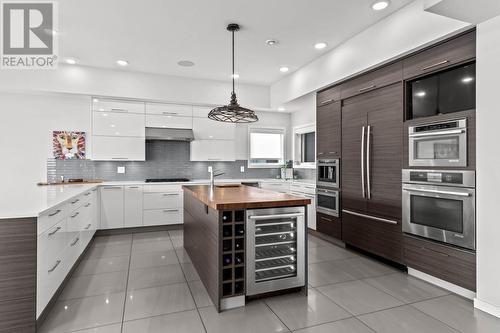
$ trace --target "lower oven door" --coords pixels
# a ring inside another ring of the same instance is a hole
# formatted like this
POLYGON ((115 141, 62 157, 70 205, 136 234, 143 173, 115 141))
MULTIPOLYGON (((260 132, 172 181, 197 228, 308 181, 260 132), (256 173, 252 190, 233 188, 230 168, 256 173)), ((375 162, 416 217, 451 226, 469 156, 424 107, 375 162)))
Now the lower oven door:
POLYGON ((403 198, 403 231, 412 234, 432 239, 470 249, 475 249, 475 236, 476 232, 475 219, 475 190, 468 188, 460 188, 454 187, 408 184, 403 184, 402 196, 403 198))
POLYGON ((337 217, 339 216, 339 191, 335 190, 317 189, 317 193, 316 208, 317 212, 337 217))
POLYGON ((246 268, 247 278, 247 295, 252 295, 298 287, 303 287, 305 283, 305 211, 304 207, 289 207, 291 208, 257 209, 247 211, 247 264, 246 268))

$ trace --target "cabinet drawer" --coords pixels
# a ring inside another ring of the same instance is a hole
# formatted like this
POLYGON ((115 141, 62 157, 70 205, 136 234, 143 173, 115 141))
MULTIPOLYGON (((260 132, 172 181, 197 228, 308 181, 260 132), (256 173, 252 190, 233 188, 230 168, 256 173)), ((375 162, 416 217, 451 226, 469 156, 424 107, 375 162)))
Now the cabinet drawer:
POLYGON ((407 266, 423 272, 473 291, 476 291, 476 258, 475 253, 433 242, 405 235, 403 238, 404 242, 404 262, 407 266))
POLYGON ((112 160, 125 161, 129 160, 132 161, 145 161, 145 138, 127 137, 96 136, 93 136, 93 160, 101 160, 108 161, 112 160))
POLYGON ((320 213, 316 213, 316 230, 324 234, 338 239, 342 239, 342 224, 340 219, 336 217, 331 216, 320 213))
POLYGON ((67 223, 66 219, 64 219, 46 231, 42 235, 38 236, 37 243, 37 267, 42 268, 46 266, 56 260, 60 253, 64 252, 65 247, 67 246, 68 240, 68 236, 67 223))
POLYGON ((193 125, 192 117, 177 116, 153 115, 146 115, 146 127, 159 128, 172 128, 187 129, 191 129, 193 125))
POLYGON ((37 234, 40 235, 46 231, 51 227, 65 218, 68 213, 69 207, 69 203, 66 202, 51 209, 45 213, 39 216, 37 220, 37 234))
POLYGON ((120 100, 93 98, 92 107, 94 111, 118 112, 125 113, 140 113, 145 114, 145 104, 142 102, 120 100))
POLYGON ((144 193, 144 209, 153 209, 174 208, 178 208, 183 206, 183 192, 172 192, 168 193, 144 193))
POLYGON ((356 216, 342 211, 342 240, 346 243, 398 263, 402 263, 402 232, 401 223, 393 224, 377 221, 373 219, 356 216))
POLYGON ((398 62, 367 73, 344 83, 340 86, 342 99, 344 99, 360 94, 376 89, 398 82, 402 80, 402 62, 398 62))
POLYGON ((340 88, 338 85, 337 87, 333 87, 326 90, 321 91, 317 93, 317 106, 320 106, 328 104, 333 102, 340 101, 341 97, 341 93, 340 88))
POLYGON ((179 116, 192 117, 192 106, 188 105, 173 104, 153 103, 146 103, 146 113, 150 115, 156 115, 175 116, 179 116))
POLYGON ((159 193, 159 192, 163 193, 178 192, 182 192, 182 185, 174 184, 159 184, 157 185, 144 185, 143 188, 144 193, 159 193))
POLYGON ((143 220, 144 226, 161 225, 178 224, 182 223, 183 217, 183 212, 182 208, 175 208, 171 209, 166 209, 146 210, 144 211, 143 220))
POLYGON ((125 114, 113 112, 93 112, 93 135, 118 136, 145 137, 145 118, 144 114, 125 114))
POLYGON ((64 251, 57 256, 53 258, 45 264, 38 266, 37 273, 37 318, 44 309, 63 281, 66 276, 64 266, 65 264, 64 251))
POLYGON ((316 193, 316 189, 315 185, 296 184, 292 183, 291 185, 290 183, 290 191, 297 192, 299 192, 309 194, 314 194, 316 193))
POLYGON ((421 52, 413 56, 408 58, 403 61, 403 75, 405 79, 416 77, 462 63, 474 59, 476 56, 476 32, 473 31, 436 46, 421 52))
POLYGON ((286 183, 283 182, 283 183, 278 182, 274 183, 265 182, 261 182, 260 187, 263 189, 265 189, 282 193, 288 193, 290 190, 290 184, 286 183))

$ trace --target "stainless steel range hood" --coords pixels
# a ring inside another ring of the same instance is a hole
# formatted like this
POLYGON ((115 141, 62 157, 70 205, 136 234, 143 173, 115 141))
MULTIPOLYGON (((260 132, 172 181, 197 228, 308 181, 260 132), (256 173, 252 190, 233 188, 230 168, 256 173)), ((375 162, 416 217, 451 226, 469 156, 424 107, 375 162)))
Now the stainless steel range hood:
POLYGON ((194 140, 194 135, 192 129, 186 129, 164 128, 154 128, 150 127, 146 129, 146 140, 153 140, 176 141, 182 141, 189 142, 194 140))

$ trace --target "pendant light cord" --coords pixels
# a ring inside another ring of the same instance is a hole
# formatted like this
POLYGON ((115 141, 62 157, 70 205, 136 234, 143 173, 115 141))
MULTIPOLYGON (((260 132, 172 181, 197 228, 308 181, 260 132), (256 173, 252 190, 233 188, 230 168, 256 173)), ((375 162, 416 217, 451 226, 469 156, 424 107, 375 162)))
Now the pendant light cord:
POLYGON ((234 94, 235 90, 235 68, 234 61, 235 57, 234 52, 234 36, 235 32, 233 29, 232 34, 232 91, 234 94))

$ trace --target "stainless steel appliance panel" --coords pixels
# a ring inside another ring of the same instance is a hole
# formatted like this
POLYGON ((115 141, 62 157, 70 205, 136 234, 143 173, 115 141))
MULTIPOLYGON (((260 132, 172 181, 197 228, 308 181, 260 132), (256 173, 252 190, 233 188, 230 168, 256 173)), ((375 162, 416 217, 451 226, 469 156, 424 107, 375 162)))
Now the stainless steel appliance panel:
POLYGON ((339 188, 339 184, 340 164, 338 158, 333 160, 319 160, 317 163, 317 185, 339 188))
POLYGON ((317 190, 316 211, 328 215, 338 217, 339 215, 339 191, 331 189, 318 188, 317 190))

